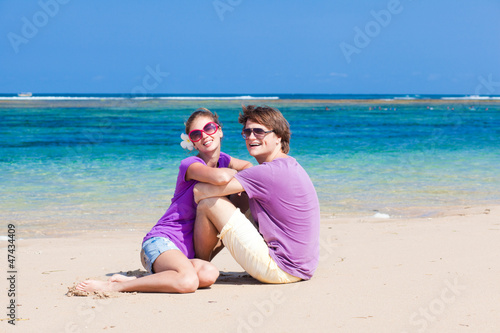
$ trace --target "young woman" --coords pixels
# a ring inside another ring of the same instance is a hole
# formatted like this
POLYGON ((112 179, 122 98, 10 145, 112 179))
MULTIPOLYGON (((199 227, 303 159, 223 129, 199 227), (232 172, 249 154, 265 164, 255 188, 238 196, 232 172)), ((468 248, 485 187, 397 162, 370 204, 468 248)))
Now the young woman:
MULTIPOLYGON (((219 270, 210 262, 199 259, 194 259, 193 231, 197 205, 194 200, 193 189, 198 182, 220 185, 227 184, 237 172, 253 165, 249 162, 233 158, 221 151, 221 141, 223 134, 217 114, 202 108, 197 110, 191 115, 186 123, 186 132, 189 137, 188 146, 192 144, 198 152, 197 156, 191 156, 181 161, 175 192, 170 206, 164 215, 144 238, 142 246, 141 259, 144 266, 151 274, 140 278, 128 277, 117 274, 113 276, 107 281, 87 280, 80 283, 76 289, 87 291, 120 291, 188 293, 213 284, 219 276, 219 270)), ((185 141, 182 146, 187 146, 185 141)))

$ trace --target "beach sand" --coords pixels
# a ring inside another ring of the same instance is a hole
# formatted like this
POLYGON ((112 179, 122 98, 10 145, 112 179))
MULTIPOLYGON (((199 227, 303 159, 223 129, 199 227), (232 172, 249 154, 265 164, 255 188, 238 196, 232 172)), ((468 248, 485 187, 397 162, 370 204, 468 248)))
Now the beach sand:
MULTIPOLYGON (((139 247, 146 230, 93 232, 56 238, 22 239, 16 241, 16 314, 18 318, 15 327, 7 323, 9 280, 1 278, 3 312, 0 316, 0 332, 153 332, 159 329, 165 332, 496 332, 500 329, 500 206, 482 206, 449 210, 439 217, 414 219, 379 219, 371 217, 323 218, 321 226, 321 254, 319 266, 312 280, 288 285, 264 285, 250 278, 224 249, 213 262, 222 271, 219 280, 211 288, 184 295, 172 294, 119 293, 104 298, 66 296, 69 287, 86 278, 106 279, 113 274, 126 271, 140 272, 139 247)), ((7 242, 3 239, 0 244, 3 253, 2 268, 7 273, 7 242)))

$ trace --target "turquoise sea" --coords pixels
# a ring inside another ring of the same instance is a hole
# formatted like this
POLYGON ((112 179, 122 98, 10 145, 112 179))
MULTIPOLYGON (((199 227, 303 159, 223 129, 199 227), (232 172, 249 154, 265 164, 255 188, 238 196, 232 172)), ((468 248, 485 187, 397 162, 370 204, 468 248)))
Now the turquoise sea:
POLYGON ((223 150, 233 156, 255 162, 247 153, 237 119, 242 104, 266 104, 280 109, 290 123, 292 131, 291 154, 302 164, 315 184, 324 216, 373 216, 376 211, 395 217, 434 216, 445 208, 500 203, 500 98, 471 96, 325 95, 185 95, 181 96, 45 95, 26 97, 3 95, 0 99, 0 216, 5 223, 16 223, 20 237, 55 236, 84 230, 136 229, 148 230, 168 207, 173 192, 180 160, 189 155, 180 145, 185 120, 197 107, 206 107, 220 114, 224 132, 223 150))

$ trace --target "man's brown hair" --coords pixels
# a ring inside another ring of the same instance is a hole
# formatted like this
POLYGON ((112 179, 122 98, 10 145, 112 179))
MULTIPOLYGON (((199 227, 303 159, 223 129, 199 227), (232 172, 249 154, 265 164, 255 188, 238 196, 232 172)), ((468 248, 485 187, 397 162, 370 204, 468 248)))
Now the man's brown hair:
POLYGON ((289 124, 280 111, 274 108, 267 106, 261 106, 250 105, 241 107, 243 112, 239 114, 239 123, 244 126, 248 120, 265 126, 271 130, 273 130, 276 135, 281 138, 281 151, 286 154, 289 152, 289 148, 291 133, 289 124))

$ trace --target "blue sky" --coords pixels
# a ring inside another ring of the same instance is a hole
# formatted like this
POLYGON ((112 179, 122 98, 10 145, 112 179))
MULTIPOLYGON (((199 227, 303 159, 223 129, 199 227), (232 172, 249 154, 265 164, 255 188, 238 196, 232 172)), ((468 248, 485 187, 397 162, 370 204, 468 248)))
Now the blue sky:
POLYGON ((0 93, 15 93, 26 91, 37 93, 146 93, 150 94, 211 93, 332 93, 344 94, 381 93, 404 94, 500 94, 500 0, 494 0, 371 0, 296 1, 292 0, 174 0, 170 1, 88 0, 48 0, 34 1, 0 0, 0 93))

